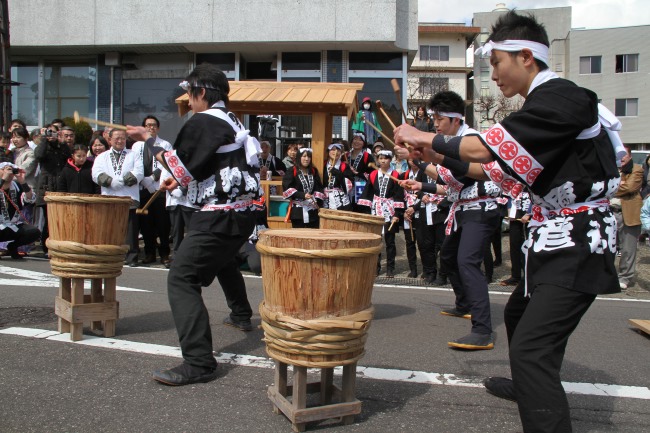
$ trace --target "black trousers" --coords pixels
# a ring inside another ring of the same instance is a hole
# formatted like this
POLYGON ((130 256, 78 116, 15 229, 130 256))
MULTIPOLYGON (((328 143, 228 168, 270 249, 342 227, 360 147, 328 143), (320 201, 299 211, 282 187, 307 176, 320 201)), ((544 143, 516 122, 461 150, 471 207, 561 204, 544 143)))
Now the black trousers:
MULTIPOLYGON (((389 230, 392 222, 384 223, 384 240, 386 251, 386 266, 387 270, 394 271, 395 267, 396 249, 395 235, 398 231, 399 222, 395 223, 392 228, 392 230, 389 230)), ((379 262, 381 259, 381 253, 378 259, 378 269, 379 267, 379 262)))
POLYGON ((524 297, 524 285, 523 280, 513 291, 505 308, 504 317, 510 348, 509 354, 513 381, 524 432, 571 432, 570 412, 566 395, 561 383, 560 372, 568 339, 597 295, 583 293, 552 285, 538 285, 530 298, 524 297))
POLYGON ((228 306, 231 310, 230 317, 236 321, 249 320, 253 313, 247 297, 244 279, 235 260, 236 254, 248 237, 238 235, 233 237, 229 234, 195 231, 190 231, 181 244, 168 275, 168 296, 184 360, 192 366, 213 368, 217 366, 213 354, 212 340, 209 316, 202 297, 202 288, 210 285, 216 276, 225 295, 228 306))
POLYGON ((135 208, 129 210, 128 224, 127 229, 127 234, 125 242, 130 247, 126 255, 125 260, 127 264, 133 263, 138 261, 139 250, 138 229, 138 216, 135 208))
POLYGON ((491 218, 487 221, 463 221, 463 212, 459 211, 456 216, 458 224, 457 229, 446 237, 442 247, 441 256, 441 265, 444 265, 456 296, 456 308, 463 312, 471 312, 472 318, 472 333, 485 334, 492 334, 490 305, 487 282, 480 268, 486 250, 493 234, 497 218, 491 218))
POLYGON ((404 228, 404 233, 406 254, 409 267, 410 271, 413 271, 417 273, 417 259, 416 242, 419 235, 415 224, 411 223, 411 228, 408 229, 404 228))
POLYGON ((438 273, 437 258, 440 252, 445 236, 445 225, 441 223, 430 225, 426 225, 426 220, 422 221, 419 217, 417 242, 421 257, 424 275, 431 275, 435 278, 438 273))
POLYGON ((6 228, 0 231, 0 242, 5 242, 12 241, 7 247, 8 253, 16 253, 18 247, 29 244, 38 240, 41 235, 41 231, 37 228, 29 224, 18 224, 18 230, 15 232, 9 228, 6 228))
MULTIPOLYGON (((142 233, 144 244, 144 252, 146 256, 156 256, 156 247, 158 238, 158 253, 161 258, 168 258, 170 253, 169 239, 171 227, 170 219, 166 207, 166 198, 164 193, 161 193, 148 208, 148 215, 139 215, 139 220, 140 232, 142 233)), ((148 190, 144 189, 140 191, 140 203, 143 205, 148 202, 152 195, 148 190)))
POLYGON ((524 255, 521 249, 526 238, 525 226, 521 221, 510 220, 509 238, 509 242, 511 265, 511 276, 513 279, 520 280, 523 278, 524 255))
POLYGON ((171 234, 174 254, 175 256, 185 235, 186 228, 189 227, 192 215, 195 211, 194 209, 178 205, 175 208, 168 211, 171 223, 171 234))

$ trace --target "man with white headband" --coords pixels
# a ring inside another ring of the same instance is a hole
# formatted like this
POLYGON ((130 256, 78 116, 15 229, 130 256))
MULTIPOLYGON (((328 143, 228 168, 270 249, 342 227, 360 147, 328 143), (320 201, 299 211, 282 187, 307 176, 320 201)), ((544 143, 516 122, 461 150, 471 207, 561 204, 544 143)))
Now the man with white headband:
POLYGON ((504 316, 510 347, 511 380, 503 378, 488 378, 485 383, 487 390, 500 397, 517 401, 524 432, 568 432, 572 430, 568 401, 561 383, 560 371, 568 339, 598 294, 620 292, 614 261, 616 249, 616 222, 608 204, 620 183, 616 160, 625 152, 616 142, 615 121, 599 108, 597 94, 558 77, 548 69, 548 37, 543 26, 533 18, 511 11, 500 16, 492 29, 488 46, 479 52, 489 56, 493 69, 492 78, 507 98, 518 94, 526 98, 522 108, 480 135, 450 138, 429 134, 401 124, 395 131, 395 142, 399 145, 406 143, 420 150, 426 160, 440 153, 460 160, 484 163, 486 173, 506 191, 518 182, 523 183, 530 191, 533 204, 529 235, 524 247, 526 258, 525 278, 513 292, 505 308, 504 316))
POLYGON ((154 146, 155 140, 145 127, 128 126, 128 132, 135 140, 144 140, 143 161, 151 163, 150 151, 172 176, 160 187, 174 192, 179 186, 186 192, 189 203, 201 207, 192 216, 188 231, 171 266, 168 278, 168 296, 179 339, 184 363, 171 369, 154 371, 153 379, 164 384, 177 386, 210 381, 217 378, 217 363, 214 357, 209 315, 202 298, 202 287, 208 287, 216 277, 224 293, 231 312, 223 323, 243 331, 252 331, 251 321, 252 309, 247 298, 245 283, 235 259, 240 248, 248 239, 255 228, 257 204, 260 195, 258 154, 261 150, 257 140, 252 138, 235 115, 227 110, 229 87, 227 76, 215 66, 205 63, 196 67, 179 86, 187 92, 194 115, 183 125, 170 152, 154 146))
MULTIPOLYGON (((462 170, 468 171, 467 163, 445 159, 438 165, 420 164, 422 168, 434 178, 437 182, 424 184, 425 192, 437 193, 439 189, 446 192, 447 198, 451 205, 446 222, 446 235, 440 253, 441 268, 445 270, 456 296, 454 307, 442 310, 441 315, 471 319, 471 330, 468 335, 449 341, 448 346, 456 349, 471 350, 488 350, 494 347, 488 285, 486 278, 480 268, 492 236, 499 222, 497 198, 502 191, 494 182, 475 180, 462 170), (457 162, 461 166, 460 170, 448 163, 457 162), (436 189, 428 191, 427 187, 436 189)), ((479 133, 469 127, 462 120, 465 110, 465 102, 461 96, 452 91, 443 91, 433 96, 428 104, 433 111, 434 125, 438 133, 450 137, 459 137, 479 133)), ((421 184, 414 187, 420 190, 421 184)))

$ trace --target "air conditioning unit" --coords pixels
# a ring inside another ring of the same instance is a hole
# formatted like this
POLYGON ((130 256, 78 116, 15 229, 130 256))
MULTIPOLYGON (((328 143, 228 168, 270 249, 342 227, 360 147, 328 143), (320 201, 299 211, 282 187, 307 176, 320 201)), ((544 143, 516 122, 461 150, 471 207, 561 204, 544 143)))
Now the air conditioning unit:
POLYGON ((105 65, 108 66, 120 66, 120 53, 118 52, 108 52, 106 53, 105 54, 105 65))

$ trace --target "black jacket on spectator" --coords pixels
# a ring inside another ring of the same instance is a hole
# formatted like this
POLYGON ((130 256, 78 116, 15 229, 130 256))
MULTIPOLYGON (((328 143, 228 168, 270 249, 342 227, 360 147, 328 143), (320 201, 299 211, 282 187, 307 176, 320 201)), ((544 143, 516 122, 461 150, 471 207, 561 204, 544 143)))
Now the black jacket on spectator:
POLYGON ((71 155, 70 150, 66 144, 57 142, 49 142, 43 139, 33 152, 40 165, 41 172, 37 178, 36 193, 37 197, 35 206, 45 206, 44 196, 47 191, 57 191, 57 178, 61 171, 66 165, 68 159, 71 155))
POLYGON ((62 169, 57 181, 57 191, 60 192, 79 193, 92 194, 101 194, 101 187, 93 181, 91 173, 93 164, 93 162, 87 160, 80 168, 75 165, 71 158, 69 159, 65 167, 62 169))

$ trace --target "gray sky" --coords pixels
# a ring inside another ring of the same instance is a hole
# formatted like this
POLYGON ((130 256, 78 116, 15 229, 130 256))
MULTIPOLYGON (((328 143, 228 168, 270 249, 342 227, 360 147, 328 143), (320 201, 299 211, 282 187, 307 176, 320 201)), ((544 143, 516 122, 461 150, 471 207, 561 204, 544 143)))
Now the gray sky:
POLYGON ((578 28, 583 27, 592 29, 597 28, 650 25, 650 1, 646 0, 512 0, 508 1, 488 0, 462 0, 458 1, 440 0, 418 0, 420 22, 443 22, 471 24, 472 17, 474 12, 488 12, 493 10, 497 3, 505 3, 508 8, 526 9, 545 8, 568 6, 572 6, 572 28, 578 28))

